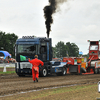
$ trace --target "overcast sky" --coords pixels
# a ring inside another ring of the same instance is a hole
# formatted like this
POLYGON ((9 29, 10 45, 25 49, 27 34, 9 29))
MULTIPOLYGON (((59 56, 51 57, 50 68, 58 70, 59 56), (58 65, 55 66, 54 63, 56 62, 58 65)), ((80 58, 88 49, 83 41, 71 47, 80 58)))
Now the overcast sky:
MULTIPOLYGON (((53 16, 54 21, 52 25, 51 26, 50 38, 52 38, 52 45, 55 46, 58 42, 62 41, 65 43, 67 42, 74 43, 79 47, 79 51, 82 51, 84 55, 88 53, 88 49, 89 43, 88 44, 87 40, 100 40, 100 17, 100 0, 68 0, 68 1, 60 5, 60 8, 57 13, 56 12, 53 16)), ((8 33, 12 33, 16 34, 19 38, 23 36, 30 36, 34 35, 38 37, 47 37, 43 9, 47 4, 48 6, 48 0, 0 0, 0 31, 2 31, 8 33)))

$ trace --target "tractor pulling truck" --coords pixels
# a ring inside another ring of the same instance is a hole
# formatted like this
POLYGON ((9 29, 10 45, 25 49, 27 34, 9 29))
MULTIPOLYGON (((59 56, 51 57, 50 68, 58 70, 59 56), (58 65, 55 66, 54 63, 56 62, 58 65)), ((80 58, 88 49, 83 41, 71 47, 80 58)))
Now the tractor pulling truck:
POLYGON ((90 70, 94 70, 92 71, 96 74, 100 73, 100 46, 99 41, 89 41, 88 39, 88 42, 90 42, 89 50, 89 54, 88 63, 87 72, 89 72, 90 70))
POLYGON ((51 40, 52 42, 51 38, 40 37, 26 36, 21 37, 23 38, 17 39, 17 40, 15 44, 15 55, 17 63, 16 61, 15 66, 15 70, 18 76, 32 75, 32 63, 31 65, 28 61, 28 58, 33 59, 34 59, 34 55, 38 54, 36 55, 38 55, 38 59, 42 60, 44 62, 44 66, 43 67, 39 66, 39 75, 42 76, 47 76, 49 74, 56 73, 58 75, 65 75, 66 73, 66 69, 67 71, 66 66, 67 62, 60 62, 52 61, 52 44, 51 40), (25 58, 27 59, 22 59, 25 58))
POLYGON ((71 57, 65 57, 63 58, 63 62, 67 62, 67 74, 96 74, 100 73, 100 46, 99 48, 100 44, 99 46, 99 41, 92 41, 88 40, 89 44, 90 42, 89 49, 89 57, 87 61, 87 62, 82 63, 82 62, 78 60, 80 58, 78 57, 73 57, 75 58, 71 57))

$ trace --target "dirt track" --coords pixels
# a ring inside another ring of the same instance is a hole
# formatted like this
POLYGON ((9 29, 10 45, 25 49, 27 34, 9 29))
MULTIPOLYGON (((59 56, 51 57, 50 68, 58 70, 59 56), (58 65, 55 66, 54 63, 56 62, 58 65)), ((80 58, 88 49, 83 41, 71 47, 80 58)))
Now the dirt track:
POLYGON ((39 78, 39 82, 37 83, 33 83, 32 79, 33 78, 29 76, 25 77, 19 77, 15 74, 11 74, 13 75, 0 75, 0 96, 11 94, 19 92, 32 90, 45 88, 50 87, 61 86, 65 86, 73 84, 83 84, 92 83, 96 83, 94 82, 98 83, 99 80, 100 82, 100 74, 86 75, 74 75, 58 76, 54 75, 46 77, 41 77, 39 78))

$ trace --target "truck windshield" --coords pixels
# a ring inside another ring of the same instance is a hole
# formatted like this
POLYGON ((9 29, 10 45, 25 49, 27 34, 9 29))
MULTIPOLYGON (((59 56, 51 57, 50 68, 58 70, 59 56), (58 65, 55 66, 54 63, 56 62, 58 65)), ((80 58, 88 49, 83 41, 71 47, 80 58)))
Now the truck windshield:
POLYGON ((21 45, 17 45, 16 48, 17 51, 15 52, 20 53, 26 53, 39 54, 39 52, 38 45, 28 44, 19 44, 21 45))
POLYGON ((90 50, 98 50, 98 45, 91 45, 90 48, 90 50))

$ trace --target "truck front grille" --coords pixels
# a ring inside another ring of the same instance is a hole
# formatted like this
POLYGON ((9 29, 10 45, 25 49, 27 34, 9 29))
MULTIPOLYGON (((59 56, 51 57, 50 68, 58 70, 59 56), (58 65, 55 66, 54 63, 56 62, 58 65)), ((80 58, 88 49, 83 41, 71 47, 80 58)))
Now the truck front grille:
POLYGON ((20 65, 20 69, 25 69, 29 68, 32 69, 32 64, 28 63, 21 63, 20 65))

